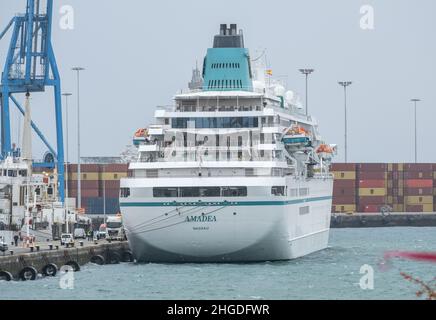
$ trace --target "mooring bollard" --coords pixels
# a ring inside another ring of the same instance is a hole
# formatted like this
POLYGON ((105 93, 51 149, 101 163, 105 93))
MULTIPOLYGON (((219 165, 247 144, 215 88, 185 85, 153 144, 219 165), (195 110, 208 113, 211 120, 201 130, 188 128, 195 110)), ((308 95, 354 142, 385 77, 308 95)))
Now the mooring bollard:
POLYGON ((30 247, 30 251, 33 252, 34 251, 34 247, 32 247, 34 246, 30 247))
POLYGON ((12 250, 10 250, 10 254, 11 256, 14 255, 14 251, 12 250))
POLYGON ((84 245, 84 243, 85 242, 81 241, 79 242, 81 247, 85 246, 84 245))
POLYGON ((49 244, 49 250, 53 250, 53 245, 51 244, 49 244))
POLYGON ((40 251, 40 246, 38 244, 36 247, 37 252, 38 251, 40 251))
POLYGON ((59 246, 57 244, 55 248, 57 249, 55 250, 59 250, 59 246))

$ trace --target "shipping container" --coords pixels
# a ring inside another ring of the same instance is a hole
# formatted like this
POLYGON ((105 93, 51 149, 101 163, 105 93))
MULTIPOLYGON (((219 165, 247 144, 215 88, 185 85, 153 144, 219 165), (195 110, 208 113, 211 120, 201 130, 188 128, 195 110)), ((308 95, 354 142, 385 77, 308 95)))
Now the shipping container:
POLYGON ((384 196, 361 196, 357 197, 357 204, 361 205, 365 205, 376 204, 382 205, 386 204, 386 197, 384 196))
POLYGON ((120 187, 120 180, 104 180, 106 181, 101 181, 100 188, 103 188, 103 186, 107 189, 119 189, 120 187))
POLYGON ((353 188, 353 189, 357 187, 356 182, 356 180, 334 180, 334 188, 353 188))
POLYGON ((415 171, 426 172, 433 171, 433 164, 414 163, 409 163, 411 164, 405 164, 404 167, 404 171, 415 171))
POLYGON ((101 166, 102 172, 114 172, 127 173, 128 167, 130 165, 126 164, 106 164, 101 166))
POLYGON ((334 177, 337 180, 355 180, 356 178, 356 173, 352 171, 335 171, 334 173, 333 171, 334 177))
POLYGON ((405 196, 405 204, 413 205, 416 204, 432 204, 433 202, 433 196, 405 196))
POLYGON ((359 180, 359 188, 385 188, 387 185, 386 180, 359 180))
POLYGON ((359 205, 358 210, 358 212, 363 213, 380 213, 381 211, 382 205, 359 205))
POLYGON ((433 179, 433 172, 431 171, 421 172, 423 171, 411 171, 407 172, 404 172, 404 179, 433 179))
POLYGON ((363 172, 358 172, 357 174, 357 178, 360 180, 386 180, 387 178, 387 172, 383 171, 365 171, 363 172))
POLYGON ((123 178, 127 177, 127 171, 123 172, 109 172, 101 173, 99 177, 100 180, 111 181, 115 180, 117 181, 123 178))
POLYGON ((433 188, 405 188, 404 191, 404 195, 409 196, 421 196, 419 195, 428 196, 432 196, 433 194, 433 188))
POLYGON ((362 172, 383 172, 387 171, 387 164, 383 163, 361 163, 357 165, 357 171, 362 172))
POLYGON ((433 186, 433 180, 431 179, 407 179, 409 180, 404 180, 405 186, 408 188, 432 188, 433 186))
POLYGON ((354 198, 356 195, 356 191, 358 191, 354 188, 334 188, 333 191, 333 197, 349 196, 353 196, 354 198))
MULTIPOLYGON (((99 164, 81 164, 80 167, 81 172, 93 172, 97 173, 101 171, 100 166, 99 164)), ((73 172, 77 172, 77 164, 69 164, 68 169, 68 171, 73 172)))
POLYGON ((340 205, 349 204, 355 204, 356 202, 356 197, 352 196, 340 196, 336 197, 333 197, 333 204, 342 204, 340 205))
POLYGON ((359 188, 358 193, 359 196, 386 196, 386 189, 384 188, 359 188))
POLYGON ((356 212, 356 207, 355 205, 343 204, 339 204, 341 205, 337 205, 333 206, 333 212, 338 213, 352 213, 356 212))

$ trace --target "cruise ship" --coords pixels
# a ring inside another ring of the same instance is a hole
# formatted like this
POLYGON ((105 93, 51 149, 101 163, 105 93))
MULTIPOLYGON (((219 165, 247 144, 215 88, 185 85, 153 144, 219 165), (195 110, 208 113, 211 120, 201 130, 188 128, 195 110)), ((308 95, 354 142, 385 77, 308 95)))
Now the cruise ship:
POLYGON ((138 152, 136 160, 130 163, 130 177, 121 180, 120 205, 130 247, 137 262, 250 262, 287 260, 297 258, 326 248, 328 244, 331 213, 333 178, 329 171, 329 166, 337 146, 328 144, 319 135, 317 121, 306 113, 296 94, 286 90, 262 61, 262 55, 252 58, 244 43, 243 32, 234 24, 222 24, 204 59, 202 71, 195 69, 188 89, 175 95, 173 106, 157 107, 154 123, 135 132, 133 140, 138 152))

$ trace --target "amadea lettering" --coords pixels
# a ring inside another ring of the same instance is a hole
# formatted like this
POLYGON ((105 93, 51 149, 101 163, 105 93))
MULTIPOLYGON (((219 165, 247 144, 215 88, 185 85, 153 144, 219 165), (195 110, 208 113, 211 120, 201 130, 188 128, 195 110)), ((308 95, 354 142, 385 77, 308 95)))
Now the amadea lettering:
POLYGON ((200 215, 202 216, 187 216, 185 220, 185 222, 215 222, 217 221, 216 216, 204 215, 200 215))

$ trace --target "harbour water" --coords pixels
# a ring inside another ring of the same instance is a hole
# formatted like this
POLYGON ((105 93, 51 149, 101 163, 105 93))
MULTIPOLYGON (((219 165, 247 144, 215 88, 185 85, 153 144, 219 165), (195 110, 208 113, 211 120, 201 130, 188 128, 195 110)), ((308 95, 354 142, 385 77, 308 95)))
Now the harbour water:
POLYGON ((82 267, 82 271, 74 274, 74 289, 60 289, 60 276, 53 278, 45 278, 30 282, 0 282, 0 300, 13 299, 170 299, 355 299, 418 299, 415 293, 421 288, 403 279, 399 272, 404 272, 428 282, 436 277, 436 264, 432 263, 393 259, 382 267, 383 255, 386 251, 396 250, 413 251, 436 251, 436 228, 376 228, 372 229, 331 229, 329 249, 292 261, 242 264, 126 264, 99 266, 90 264, 82 267), (374 288, 365 290, 359 285, 362 275, 359 271, 363 265, 371 266, 374 271, 374 288))

